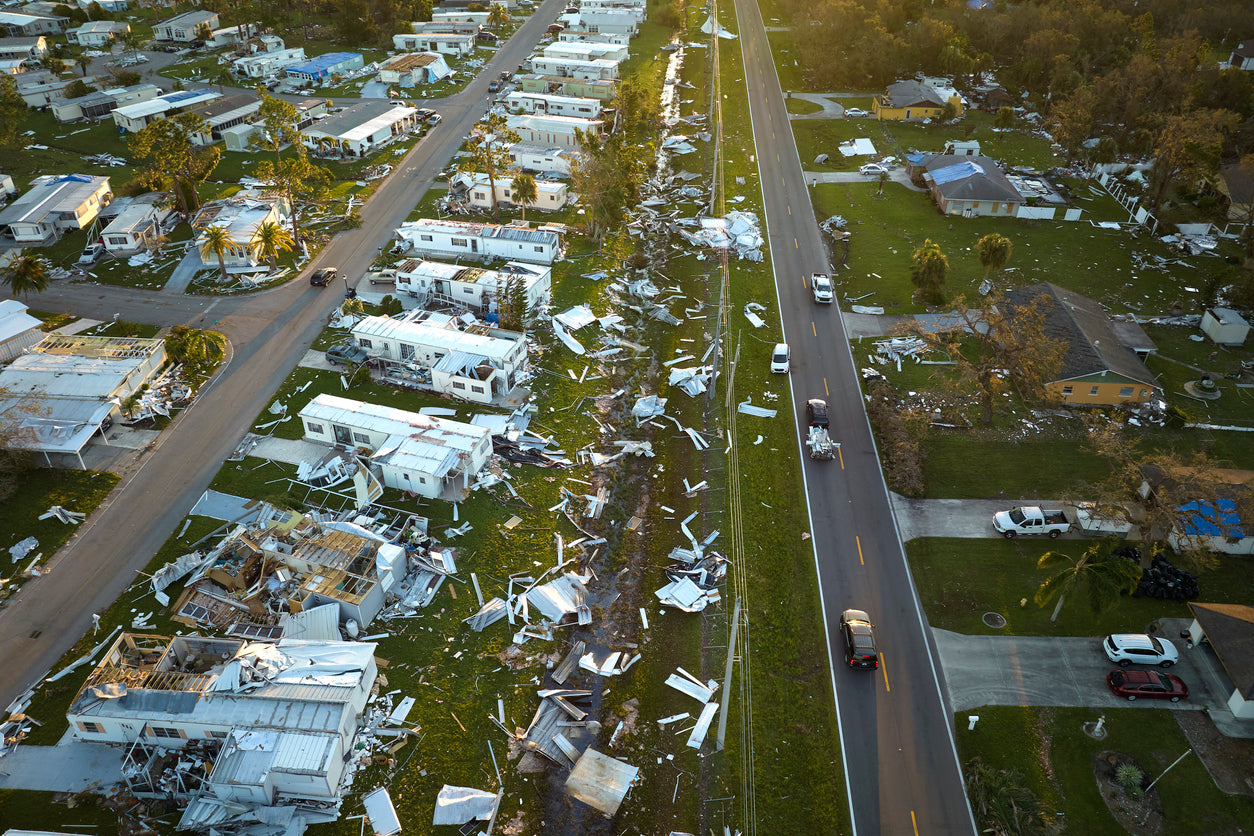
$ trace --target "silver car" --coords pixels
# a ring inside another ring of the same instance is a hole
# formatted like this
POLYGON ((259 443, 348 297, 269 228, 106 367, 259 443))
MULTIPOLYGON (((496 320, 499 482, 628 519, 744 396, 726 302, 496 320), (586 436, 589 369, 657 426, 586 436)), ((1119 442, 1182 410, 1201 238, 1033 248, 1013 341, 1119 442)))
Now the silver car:
POLYGON ((1143 634, 1112 634, 1103 639, 1102 647, 1110 661, 1124 667, 1134 664, 1141 665, 1156 665, 1163 668, 1168 668, 1174 665, 1179 659, 1178 651, 1169 640, 1143 634))

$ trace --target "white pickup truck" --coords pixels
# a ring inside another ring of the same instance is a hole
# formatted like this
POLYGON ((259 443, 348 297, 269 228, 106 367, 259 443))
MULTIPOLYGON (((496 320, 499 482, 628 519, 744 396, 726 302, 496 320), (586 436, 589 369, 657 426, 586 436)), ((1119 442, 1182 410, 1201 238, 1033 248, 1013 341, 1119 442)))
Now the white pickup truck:
POLYGON ((1046 535, 1052 538, 1056 538, 1071 528, 1072 523, 1062 509, 1043 509, 1038 506, 1023 506, 995 513, 993 527, 1007 539, 1020 535, 1046 535))
POLYGON ((815 303, 830 304, 834 302, 834 290, 832 282, 828 275, 821 273, 813 273, 810 278, 811 288, 815 303))

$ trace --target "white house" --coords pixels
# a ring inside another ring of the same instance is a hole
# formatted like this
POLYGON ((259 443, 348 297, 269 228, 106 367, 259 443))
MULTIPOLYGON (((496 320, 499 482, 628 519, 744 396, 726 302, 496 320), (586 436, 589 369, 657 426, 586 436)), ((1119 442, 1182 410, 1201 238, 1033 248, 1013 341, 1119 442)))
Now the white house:
POLYGON ((209 38, 206 42, 206 46, 213 49, 242 44, 259 31, 259 24, 253 23, 225 27, 213 30, 209 38))
POLYGON ((504 104, 513 113, 536 114, 573 117, 585 119, 596 119, 601 115, 602 103, 596 99, 537 93, 515 90, 505 97, 504 104))
POLYGON ((559 147, 517 143, 510 146, 509 151, 511 159, 518 167, 527 172, 542 174, 549 178, 559 177, 570 178, 572 163, 579 158, 579 152, 559 147))
POLYGON ((6 29, 10 38, 29 37, 41 35, 54 35, 63 31, 70 20, 66 17, 36 14, 29 14, 4 10, 0 10, 0 27, 6 29))
MULTIPOLYGON (((23 73, 15 79, 17 83, 17 91, 29 109, 42 109, 54 103, 66 100, 65 89, 80 79, 53 77, 47 73, 23 73)), ((87 76, 81 80, 88 85, 94 85, 98 80, 92 76, 87 76)))
POLYGON ((603 124, 602 120, 540 114, 536 115, 524 114, 507 116, 508 127, 519 136, 520 142, 531 145, 552 146, 574 150, 579 148, 576 129, 594 135, 600 134, 603 124))
POLYGON ((416 309, 399 318, 370 316, 353 325, 352 334, 356 343, 367 350, 379 365, 385 379, 404 384, 429 378, 429 385, 436 391, 459 399, 480 403, 490 403, 495 398, 504 397, 516 386, 527 363, 526 341, 521 333, 489 328, 478 324, 462 330, 457 326, 464 325, 461 319, 416 309))
POLYGON ((1254 70, 1254 40, 1248 40, 1240 43, 1237 47, 1231 54, 1228 62, 1231 67, 1243 70, 1254 70))
POLYGON ((47 53, 47 47, 46 38, 42 35, 26 37, 14 37, 0 38, 0 59, 30 59, 39 62, 47 53))
POLYGON ((40 342, 44 335, 41 329, 42 321, 27 313, 29 307, 14 299, 0 300, 0 364, 8 362, 40 342))
POLYGON ((264 52, 246 56, 233 61, 234 72, 249 78, 264 78, 306 61, 305 51, 303 47, 282 49, 272 52, 264 52))
POLYGON ((62 175, 44 175, 33 180, 29 189, 0 212, 0 228, 6 228, 18 243, 44 245, 59 239, 64 231, 85 228, 95 219, 102 207, 112 199, 109 177, 78 174, 62 175))
POLYGON ((411 22, 411 32, 419 34, 428 33, 448 33, 467 34, 473 37, 484 29, 480 24, 466 22, 444 21, 417 21, 411 22))
POLYGON ((461 57, 473 53, 475 49, 475 36, 467 33, 425 31, 420 33, 393 35, 394 49, 415 52, 430 52, 461 57))
POLYGON ((160 223, 163 211, 157 204, 158 194, 151 193, 133 199, 113 217, 100 233, 100 238, 108 252, 115 256, 128 257, 145 251, 157 245, 161 237, 160 223))
MULTIPOLYGON (((129 7, 129 0, 96 0, 103 10, 110 12, 126 11, 129 7)), ((77 0, 77 5, 81 8, 88 9, 94 0, 77 0)))
POLYGON ((153 38, 159 41, 174 41, 188 43, 199 39, 197 33, 206 28, 211 31, 219 27, 219 17, 217 13, 205 10, 195 10, 174 17, 163 23, 153 25, 153 38))
POLYGON ((423 301, 424 305, 444 305, 467 308, 481 314, 499 312, 501 298, 510 282, 520 283, 528 311, 549 303, 551 296, 551 269, 545 266, 508 262, 498 270, 411 259, 400 264, 395 271, 395 290, 423 301))
POLYGON ((101 119, 109 115, 118 108, 130 104, 152 100, 161 94, 161 89, 154 84, 146 83, 119 88, 114 88, 73 99, 54 100, 50 106, 55 119, 61 122, 68 122, 86 118, 101 119))
POLYGON ((550 265, 562 256, 562 241, 557 231, 550 229, 532 229, 524 226, 502 225, 444 220, 422 219, 404 223, 397 229, 397 237, 413 254, 424 257, 446 257, 482 260, 498 259, 550 265))
POLYGON ((88 21, 73 29, 67 30, 66 37, 69 42, 92 47, 101 47, 111 45, 115 39, 120 40, 131 31, 130 24, 124 21, 103 21, 88 21))
MULTIPOLYGON (((264 255, 257 250, 256 241, 260 227, 267 222, 277 223, 286 229, 290 229, 290 211, 285 198, 241 198, 237 197, 218 200, 205 204, 192 221, 191 225, 197 232, 195 247, 199 250, 204 238, 204 230, 212 225, 226 228, 232 243, 223 254, 223 262, 228 271, 250 272, 264 262, 264 255)), ((205 261, 206 266, 217 267, 217 255, 209 255, 205 261)))
POLYGON ((405 87, 434 83, 448 76, 451 72, 442 55, 432 52, 398 54, 380 67, 379 80, 386 84, 394 84, 405 87))
POLYGON ((631 12, 618 10, 608 11, 598 11, 582 10, 579 14, 577 23, 571 29, 575 31, 581 31, 593 34, 611 34, 633 36, 637 33, 640 20, 631 12))
POLYGON ((378 148, 406 135, 420 125, 416 108, 385 100, 364 100, 347 107, 337 113, 315 122, 303 131, 304 142, 309 148, 318 149, 320 139, 332 140, 341 148, 346 147, 352 155, 363 156, 378 148))
MULTIPOLYGON (((473 208, 491 211, 495 204, 517 205, 512 192, 513 177, 497 176, 494 183, 483 173, 459 173, 450 179, 450 184, 465 189, 468 202, 473 208), (495 186, 495 200, 492 199, 493 186, 495 186)), ((536 199, 528 203, 526 208, 547 211, 554 211, 564 208, 570 196, 568 186, 563 182, 535 179, 536 199)))
POLYGON ((604 43, 622 45, 629 45, 632 35, 627 33, 614 33, 590 32, 575 28, 567 28, 558 34, 558 42, 567 42, 604 43))
POLYGON ((544 47, 542 54, 544 58, 565 59, 580 61, 607 60, 620 63, 629 57, 629 50, 627 46, 601 43, 577 42, 557 42, 544 47))
MULTIPOLYGON (((1254 607, 1245 604, 1223 603, 1200 603, 1190 602, 1189 606, 1194 618, 1186 633, 1190 649, 1207 641, 1219 663, 1221 686, 1225 677, 1233 689, 1226 701, 1226 706, 1237 719, 1254 720, 1254 607)), ((1202 653, 1201 649, 1193 649, 1193 653, 1202 653)))
POLYGON ((306 440, 370 450, 372 467, 377 469, 384 486, 416 493, 427 498, 438 498, 446 488, 469 488, 492 454, 491 431, 487 428, 321 393, 300 411, 306 440))
POLYGON ((208 89, 196 89, 170 92, 154 98, 117 107, 112 113, 114 121, 123 132, 137 133, 152 122, 167 118, 194 106, 219 98, 221 95, 208 89))
POLYGON ((638 23, 646 18, 647 6, 645 0, 581 0, 580 7, 580 14, 581 18, 585 13, 617 13, 631 15, 638 23))
POLYGON ((534 56, 531 60, 533 70, 536 74, 586 80, 618 80, 619 62, 602 59, 586 61, 581 60, 549 58, 544 56, 534 56))
POLYGON ((432 14, 432 23, 465 23, 477 25, 481 27, 487 24, 489 12, 485 11, 471 11, 464 9, 462 10, 435 10, 432 14))

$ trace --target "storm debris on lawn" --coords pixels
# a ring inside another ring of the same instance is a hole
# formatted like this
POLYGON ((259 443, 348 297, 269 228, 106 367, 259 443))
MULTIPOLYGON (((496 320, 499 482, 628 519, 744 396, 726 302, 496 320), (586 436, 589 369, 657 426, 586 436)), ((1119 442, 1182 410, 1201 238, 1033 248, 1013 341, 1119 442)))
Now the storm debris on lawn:
POLYGON ((502 796, 500 792, 495 793, 477 789, 446 784, 441 789, 436 799, 432 825, 461 825, 473 820, 488 821, 493 817, 502 796))
POLYGON ((32 536, 28 536, 9 548, 9 552, 11 556, 11 562, 16 562, 23 559, 39 545, 38 539, 32 536))
POLYGON ((668 384, 677 387, 691 397, 696 397, 706 392, 713 373, 713 366, 699 366, 688 368, 680 368, 672 367, 669 373, 668 384))
POLYGON ((590 748, 579 758, 566 782, 566 790, 573 797, 593 807, 609 817, 613 817, 639 774, 640 769, 590 748))
POLYGON ((59 505, 53 505, 46 512, 38 517, 39 520, 49 519, 54 518, 65 524, 77 524, 82 522, 86 518, 86 513, 68 511, 59 505))

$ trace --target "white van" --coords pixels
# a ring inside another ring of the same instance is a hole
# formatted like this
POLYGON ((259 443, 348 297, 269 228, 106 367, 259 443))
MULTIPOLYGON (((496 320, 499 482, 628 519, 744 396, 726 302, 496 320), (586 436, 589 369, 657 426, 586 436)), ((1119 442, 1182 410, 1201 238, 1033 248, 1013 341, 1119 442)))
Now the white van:
POLYGON ((770 370, 773 373, 788 373, 790 370, 790 347, 785 343, 779 343, 774 346, 771 357, 770 370))

